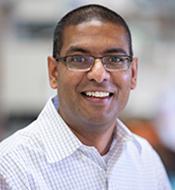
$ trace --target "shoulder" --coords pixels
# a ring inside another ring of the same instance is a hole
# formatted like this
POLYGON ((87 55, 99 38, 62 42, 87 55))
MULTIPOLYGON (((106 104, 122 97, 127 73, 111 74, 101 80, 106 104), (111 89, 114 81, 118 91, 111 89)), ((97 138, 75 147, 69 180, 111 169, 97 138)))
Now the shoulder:
POLYGON ((166 171, 166 170, 160 156, 159 155, 150 144, 147 140, 143 139, 143 138, 136 135, 135 136, 136 140, 137 139, 141 146, 140 160, 142 168, 144 168, 144 175, 149 174, 149 176, 152 176, 152 180, 155 179, 155 180, 157 183, 158 188, 156 189, 171 189, 168 177, 166 171), (154 178, 153 177, 154 175, 154 178))
POLYGON ((37 129, 38 124, 37 121, 35 121, 26 127, 16 132, 12 135, 4 140, 0 143, 0 164, 1 166, 7 159, 16 160, 25 159, 26 156, 27 158, 27 154, 31 152, 40 151, 42 150, 42 143, 39 143, 41 140, 39 136, 38 129, 37 129))
POLYGON ((143 165, 143 166, 148 167, 148 166, 154 168, 161 169, 161 167, 164 171, 164 165, 163 167, 162 161, 159 155, 149 142, 145 139, 135 134, 134 135, 134 136, 138 142, 140 146, 140 159, 143 165))
POLYGON ((152 146, 147 140, 142 137, 135 134, 133 134, 133 135, 140 147, 140 151, 141 155, 145 156, 146 153, 146 155, 150 154, 154 154, 155 152, 154 148, 152 146))
POLYGON ((38 161, 38 157, 42 159, 40 160, 45 160, 44 147, 42 141, 40 137, 39 132, 37 121, 35 121, 25 128, 18 131, 0 143, 0 176, 9 180, 11 180, 14 182, 19 180, 17 179, 21 179, 25 184, 27 181, 27 176, 30 175, 30 170, 31 172, 32 168, 36 168, 38 161))

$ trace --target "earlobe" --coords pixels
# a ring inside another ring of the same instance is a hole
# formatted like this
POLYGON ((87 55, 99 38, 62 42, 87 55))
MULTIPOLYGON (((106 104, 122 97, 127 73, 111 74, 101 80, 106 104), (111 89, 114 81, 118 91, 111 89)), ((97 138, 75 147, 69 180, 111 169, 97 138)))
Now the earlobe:
POLYGON ((49 81, 51 88, 56 89, 57 89, 57 79, 58 77, 57 64, 56 60, 51 56, 48 56, 48 60, 47 58, 48 62, 48 67, 49 81))
POLYGON ((138 64, 138 59, 137 58, 133 58, 132 64, 131 67, 131 87, 130 85, 131 90, 134 89, 135 89, 137 82, 137 78, 138 64))

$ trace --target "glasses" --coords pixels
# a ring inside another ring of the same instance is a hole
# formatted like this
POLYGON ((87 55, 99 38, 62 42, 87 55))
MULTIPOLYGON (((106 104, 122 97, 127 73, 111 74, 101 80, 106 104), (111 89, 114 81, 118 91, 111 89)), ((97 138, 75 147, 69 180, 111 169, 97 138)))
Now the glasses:
POLYGON ((96 59, 100 59, 106 71, 120 71, 129 69, 129 67, 132 61, 132 57, 127 55, 109 55, 101 57, 96 57, 88 55, 72 55, 70 56, 60 57, 56 58, 56 61, 58 61, 62 62, 67 66, 69 70, 78 71, 87 71, 91 70, 91 69, 95 63, 96 59))

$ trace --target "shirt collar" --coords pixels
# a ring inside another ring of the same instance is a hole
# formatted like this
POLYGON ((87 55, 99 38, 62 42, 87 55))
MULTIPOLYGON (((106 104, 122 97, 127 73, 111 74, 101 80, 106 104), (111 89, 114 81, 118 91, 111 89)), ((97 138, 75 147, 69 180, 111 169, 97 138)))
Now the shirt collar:
POLYGON ((39 125, 40 135, 41 140, 44 146, 44 151, 45 151, 48 162, 55 162, 61 160, 70 155, 78 149, 82 144, 78 139, 72 132, 68 126, 66 124, 57 111, 57 110, 54 105, 51 98, 50 98, 46 105, 40 114, 37 121, 39 125))
MULTIPOLYGON (((59 106, 58 100, 55 96, 54 98, 50 98, 46 105, 40 114, 37 121, 40 126, 40 137, 42 142, 44 146, 44 151, 45 151, 48 162, 55 162, 63 159, 72 154, 78 149, 82 147, 83 147, 83 145, 70 129, 59 114, 57 110, 58 110, 58 104, 59 106)), ((119 120, 117 120, 115 133, 113 138, 117 140, 117 141, 121 141, 124 143, 131 141, 134 143, 140 153, 141 149, 141 146, 139 142, 132 132, 119 120)))
POLYGON ((122 141, 122 143, 132 142, 136 147, 140 154, 141 152, 142 147, 141 145, 135 134, 131 132, 121 120, 117 119, 116 127, 116 131, 114 137, 117 141, 122 141))

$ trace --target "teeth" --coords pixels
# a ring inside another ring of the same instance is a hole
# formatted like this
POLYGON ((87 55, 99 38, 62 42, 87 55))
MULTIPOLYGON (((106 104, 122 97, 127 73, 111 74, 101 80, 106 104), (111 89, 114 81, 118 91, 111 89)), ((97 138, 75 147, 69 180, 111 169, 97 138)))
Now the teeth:
POLYGON ((96 91, 98 92, 88 92, 84 93, 88 96, 99 97, 108 97, 110 93, 108 92, 100 92, 96 91))

